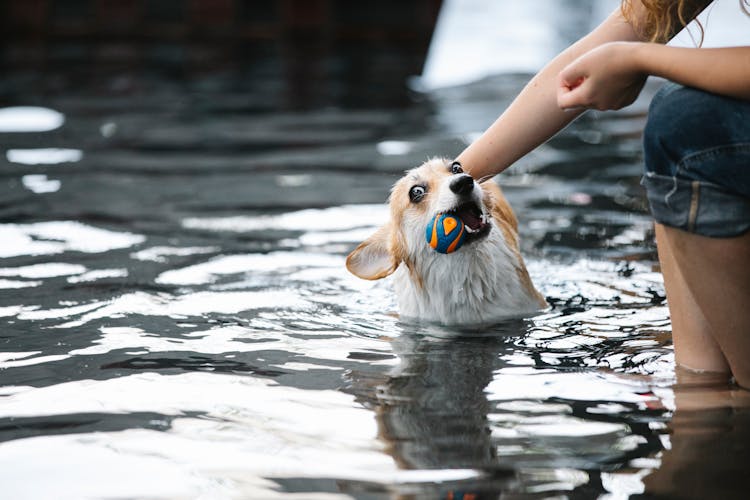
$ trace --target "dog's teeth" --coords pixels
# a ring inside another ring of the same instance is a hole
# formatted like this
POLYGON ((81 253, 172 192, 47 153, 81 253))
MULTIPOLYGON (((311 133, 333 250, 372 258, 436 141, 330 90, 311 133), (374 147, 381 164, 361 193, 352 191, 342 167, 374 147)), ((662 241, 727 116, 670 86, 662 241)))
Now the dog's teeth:
POLYGON ((475 231, 475 230, 471 228, 471 227, 467 225, 466 227, 466 231, 469 233, 474 233, 475 231))

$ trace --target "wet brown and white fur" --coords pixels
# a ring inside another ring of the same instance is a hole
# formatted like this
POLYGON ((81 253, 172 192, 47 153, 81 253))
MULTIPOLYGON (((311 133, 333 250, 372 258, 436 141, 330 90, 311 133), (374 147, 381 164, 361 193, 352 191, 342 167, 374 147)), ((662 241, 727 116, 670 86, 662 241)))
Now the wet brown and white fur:
POLYGON ((401 317, 445 324, 478 325, 512 317, 520 317, 537 312, 548 305, 532 283, 519 250, 516 218, 500 189, 493 181, 479 183, 461 171, 451 172, 451 162, 441 159, 433 159, 410 171, 394 185, 389 199, 390 220, 356 248, 347 258, 346 265, 350 272, 363 279, 376 280, 394 274, 401 317), (452 212, 461 218, 468 232, 466 240, 460 248, 451 254, 440 254, 429 246, 425 238, 426 226, 437 213, 452 212))

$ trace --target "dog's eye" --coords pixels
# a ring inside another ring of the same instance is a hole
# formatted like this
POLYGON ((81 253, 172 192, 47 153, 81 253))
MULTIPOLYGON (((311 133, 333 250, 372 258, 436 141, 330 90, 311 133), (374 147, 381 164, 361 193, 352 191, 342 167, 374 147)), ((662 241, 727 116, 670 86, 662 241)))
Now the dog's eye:
POLYGON ((456 161, 451 164, 450 169, 451 174, 460 174, 464 172, 460 162, 456 161))
POLYGON ((426 192, 426 188, 420 185, 416 185, 411 188, 409 192, 409 197, 411 202, 416 203, 420 201, 425 196, 426 192))

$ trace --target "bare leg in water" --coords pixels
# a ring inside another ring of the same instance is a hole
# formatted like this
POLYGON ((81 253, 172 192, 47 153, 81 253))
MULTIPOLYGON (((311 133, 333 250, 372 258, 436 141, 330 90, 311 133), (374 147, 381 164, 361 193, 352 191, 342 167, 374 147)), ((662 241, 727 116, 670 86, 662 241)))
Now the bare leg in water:
POLYGON ((693 370, 731 373, 740 386, 750 389, 750 233, 732 238, 711 238, 656 224, 656 234, 660 260, 665 283, 672 324, 676 363, 685 368, 693 370))

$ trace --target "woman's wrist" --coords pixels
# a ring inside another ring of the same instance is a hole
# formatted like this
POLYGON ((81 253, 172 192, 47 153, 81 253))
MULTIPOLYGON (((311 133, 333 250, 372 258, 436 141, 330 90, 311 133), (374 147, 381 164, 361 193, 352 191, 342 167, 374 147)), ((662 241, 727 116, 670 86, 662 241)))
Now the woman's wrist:
POLYGON ((630 63, 633 70, 645 74, 652 74, 649 65, 654 49, 661 46, 660 44, 645 42, 628 42, 628 44, 633 46, 629 52, 630 63))
POLYGON ((471 145, 456 157, 453 161, 459 163, 464 172, 470 175, 476 179, 479 179, 493 172, 488 172, 492 167, 485 162, 480 161, 478 157, 472 153, 471 149, 479 147, 479 145, 471 145))

